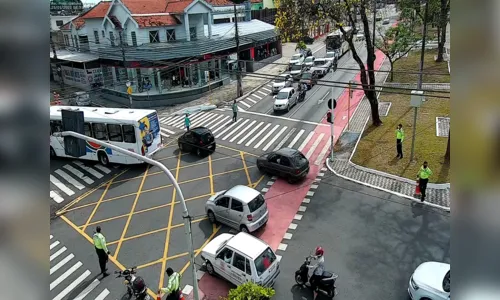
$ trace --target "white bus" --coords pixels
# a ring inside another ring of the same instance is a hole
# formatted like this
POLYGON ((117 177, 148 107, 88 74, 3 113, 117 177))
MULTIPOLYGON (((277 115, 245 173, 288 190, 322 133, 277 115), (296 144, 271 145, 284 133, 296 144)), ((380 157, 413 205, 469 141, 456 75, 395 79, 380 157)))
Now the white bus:
MULTIPOLYGON (((83 111, 85 124, 85 135, 103 141, 139 154, 150 156, 155 152, 161 148, 161 142, 160 125, 156 110, 89 107, 61 106, 50 106, 50 153, 51 157, 71 157, 65 155, 63 137, 55 137, 54 133, 62 131, 62 115, 61 110, 65 109, 83 111)), ((87 141, 86 146, 87 154, 79 158, 82 159, 98 161, 103 165, 108 165, 109 163, 128 164, 139 164, 143 162, 131 157, 117 152, 105 147, 87 141)))
MULTIPOLYGON (((335 30, 335 31, 328 34, 325 40, 326 48, 327 51, 331 51, 336 52, 338 57, 339 57, 348 51, 349 51, 349 46, 343 34, 340 30, 340 29, 335 30)), ((351 35, 353 31, 351 27, 348 26, 344 27, 344 31, 345 30, 347 35, 351 35)))

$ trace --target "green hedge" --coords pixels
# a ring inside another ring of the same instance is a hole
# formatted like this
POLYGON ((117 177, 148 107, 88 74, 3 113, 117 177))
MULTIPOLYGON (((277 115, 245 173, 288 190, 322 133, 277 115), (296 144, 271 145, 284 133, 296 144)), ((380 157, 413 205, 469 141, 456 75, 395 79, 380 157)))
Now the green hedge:
POLYGON ((231 289, 227 298, 223 298, 223 300, 268 300, 272 298, 275 294, 274 288, 266 288, 256 284, 252 282, 248 282, 241 285, 234 289, 231 289))

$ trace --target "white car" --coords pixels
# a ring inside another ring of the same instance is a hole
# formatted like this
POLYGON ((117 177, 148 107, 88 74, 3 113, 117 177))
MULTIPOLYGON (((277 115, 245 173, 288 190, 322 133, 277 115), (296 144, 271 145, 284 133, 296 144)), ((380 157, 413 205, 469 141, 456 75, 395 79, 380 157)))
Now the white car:
POLYGON ((314 56, 309 56, 304 60, 304 64, 307 68, 311 68, 310 67, 314 66, 315 58, 314 56))
POLYGON ((449 300, 450 298, 451 283, 450 274, 450 265, 446 263, 434 262, 425 262, 418 266, 411 277, 409 283, 408 293, 412 300, 449 300))
POLYGON ((287 73, 277 76, 275 79, 272 86, 272 90, 273 94, 277 94, 280 90, 287 87, 291 87, 293 82, 293 79, 291 75, 287 73))
POLYGON ((279 93, 275 96, 274 97, 274 103, 273 108, 274 112, 280 111, 284 111, 284 110, 288 112, 292 106, 296 105, 298 100, 298 93, 295 93, 295 89, 292 87, 288 87, 290 88, 285 88, 279 91, 279 93))
POLYGON ((295 65, 297 64, 302 65, 304 61, 305 57, 303 53, 297 53, 292 56, 289 62, 289 65, 295 65))
POLYGON ((326 52, 326 54, 325 59, 331 61, 333 65, 333 62, 337 60, 337 53, 333 51, 330 51, 326 52))
POLYGON ((267 243, 253 236, 243 232, 234 235, 225 233, 218 236, 208 243, 201 251, 201 257, 204 262, 207 272, 211 275, 217 274, 229 281, 237 286, 250 281, 263 286, 273 286, 280 272, 279 261, 275 253, 267 243))

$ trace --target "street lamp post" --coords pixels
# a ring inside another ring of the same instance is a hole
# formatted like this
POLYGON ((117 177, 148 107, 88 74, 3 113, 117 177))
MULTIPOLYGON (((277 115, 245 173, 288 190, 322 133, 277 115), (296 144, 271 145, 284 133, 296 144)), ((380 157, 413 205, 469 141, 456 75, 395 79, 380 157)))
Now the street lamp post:
POLYGON ((63 136, 70 136, 82 139, 109 148, 118 152, 132 157, 161 169, 171 181, 175 189, 178 196, 179 196, 183 211, 184 224, 187 235, 188 250, 190 257, 190 262, 193 274, 193 292, 194 300, 199 300, 199 294, 196 269, 195 264, 195 258, 193 246, 190 217, 184 197, 179 185, 172 173, 161 163, 152 159, 127 150, 102 141, 89 137, 85 135, 70 131, 65 131, 60 134, 63 136))

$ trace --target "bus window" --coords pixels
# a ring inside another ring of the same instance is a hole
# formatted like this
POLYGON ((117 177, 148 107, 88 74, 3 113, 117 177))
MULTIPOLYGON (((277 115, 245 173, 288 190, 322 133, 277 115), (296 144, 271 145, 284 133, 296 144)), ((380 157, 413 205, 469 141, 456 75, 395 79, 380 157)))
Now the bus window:
POLYGON ((123 132, 124 142, 128 143, 132 143, 134 144, 136 143, 135 128, 134 126, 130 125, 124 125, 122 126, 123 132))
POLYGON ((120 125, 114 124, 108 124, 107 127, 109 135, 109 139, 110 141, 119 142, 123 142, 122 130, 120 125))
POLYGON ((106 125, 102 123, 92 123, 92 128, 94 133, 94 137, 99 140, 108 140, 108 136, 106 128, 106 125))
POLYGON ((51 133, 51 134, 59 132, 62 132, 62 121, 50 121, 51 133))
POLYGON ((84 123, 84 134, 89 137, 92 137, 92 131, 90 123, 84 123))

